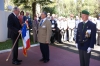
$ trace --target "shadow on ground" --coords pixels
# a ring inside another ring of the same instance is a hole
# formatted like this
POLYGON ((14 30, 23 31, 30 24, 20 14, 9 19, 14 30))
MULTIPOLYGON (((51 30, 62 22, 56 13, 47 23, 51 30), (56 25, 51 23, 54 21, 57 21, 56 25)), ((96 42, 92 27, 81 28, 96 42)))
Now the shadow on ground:
MULTIPOLYGON (((75 46, 75 44, 69 43, 65 43, 61 44, 57 43, 55 43, 50 45, 58 47, 60 48, 71 52, 76 53, 78 54, 78 50, 75 46)), ((91 58, 97 60, 99 60, 100 62, 100 51, 94 50, 92 50, 91 54, 91 58)))

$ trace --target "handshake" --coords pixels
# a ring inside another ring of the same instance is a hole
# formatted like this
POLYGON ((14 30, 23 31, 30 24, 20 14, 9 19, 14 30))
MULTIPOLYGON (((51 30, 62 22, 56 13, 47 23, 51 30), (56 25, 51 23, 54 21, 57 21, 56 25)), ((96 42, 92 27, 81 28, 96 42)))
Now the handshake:
MULTIPOLYGON (((90 53, 92 49, 93 48, 88 47, 87 52, 88 53, 90 53)), ((76 42, 76 48, 78 48, 78 44, 76 42)))

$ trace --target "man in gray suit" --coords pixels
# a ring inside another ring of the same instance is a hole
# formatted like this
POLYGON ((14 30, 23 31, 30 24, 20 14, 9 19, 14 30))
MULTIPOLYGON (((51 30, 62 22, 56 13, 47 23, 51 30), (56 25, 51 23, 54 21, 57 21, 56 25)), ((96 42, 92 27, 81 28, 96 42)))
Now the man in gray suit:
POLYGON ((44 61, 44 63, 47 63, 49 60, 49 48, 50 40, 52 32, 51 24, 50 20, 47 19, 46 16, 47 18, 47 13, 46 12, 42 12, 41 15, 41 20, 39 24, 38 33, 38 41, 40 44, 40 48, 42 55, 42 59, 40 59, 40 61, 44 61))
POLYGON ((37 17, 38 16, 34 15, 34 19, 32 23, 33 36, 33 41, 34 43, 37 42, 37 36, 38 24, 39 23, 37 19, 37 17))

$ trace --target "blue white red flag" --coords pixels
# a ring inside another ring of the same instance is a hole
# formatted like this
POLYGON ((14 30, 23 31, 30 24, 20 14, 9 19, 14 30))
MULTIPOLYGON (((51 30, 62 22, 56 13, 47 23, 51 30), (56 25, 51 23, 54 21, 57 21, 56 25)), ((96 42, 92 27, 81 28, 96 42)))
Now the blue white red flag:
POLYGON ((26 57, 27 55, 27 51, 30 47, 30 41, 29 30, 27 29, 27 25, 25 23, 22 28, 22 35, 23 47, 23 53, 26 57))

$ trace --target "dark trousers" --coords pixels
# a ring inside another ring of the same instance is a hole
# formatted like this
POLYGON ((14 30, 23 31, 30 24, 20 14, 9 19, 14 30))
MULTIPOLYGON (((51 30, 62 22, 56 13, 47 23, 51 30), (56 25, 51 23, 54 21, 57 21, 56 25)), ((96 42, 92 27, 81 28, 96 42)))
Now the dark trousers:
POLYGON ((55 41, 55 36, 51 36, 51 40, 50 38, 51 43, 54 43, 55 41))
POLYGON ((40 43, 40 49, 42 54, 43 60, 49 60, 49 44, 40 43))
MULTIPOLYGON (((19 39, 18 39, 13 49, 13 59, 11 60, 16 61, 18 58, 18 43, 19 39)), ((12 40, 13 46, 16 39, 12 39, 12 40)))
POLYGON ((55 38, 58 42, 63 42, 61 40, 62 36, 60 32, 60 31, 56 33, 55 38))
POLYGON ((67 29, 67 41, 69 41, 69 31, 67 29))
POLYGON ((52 44, 53 43, 54 43, 56 39, 56 32, 54 31, 52 31, 52 35, 50 40, 52 44))
POLYGON ((80 66, 89 66, 90 58, 91 52, 89 53, 86 52, 88 51, 79 50, 79 54, 80 62, 80 66))

